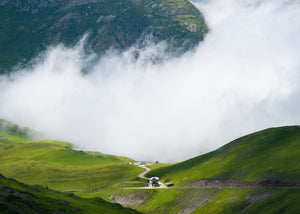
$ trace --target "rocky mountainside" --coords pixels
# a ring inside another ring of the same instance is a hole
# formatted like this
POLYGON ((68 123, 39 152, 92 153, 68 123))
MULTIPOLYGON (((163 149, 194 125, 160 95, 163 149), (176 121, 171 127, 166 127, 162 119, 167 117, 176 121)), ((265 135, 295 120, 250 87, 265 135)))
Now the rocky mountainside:
POLYGON ((207 27, 202 15, 191 3, 186 0, 120 0, 116 1, 106 0, 29 0, 18 0, 14 1, 2 0, 0 3, 0 72, 9 71, 16 63, 25 63, 49 45, 63 43, 66 45, 74 45, 85 33, 89 33, 86 48, 101 53, 111 47, 117 49, 123 50, 151 35, 154 42, 166 40, 172 50, 181 53, 194 47, 202 40, 207 32, 207 27))

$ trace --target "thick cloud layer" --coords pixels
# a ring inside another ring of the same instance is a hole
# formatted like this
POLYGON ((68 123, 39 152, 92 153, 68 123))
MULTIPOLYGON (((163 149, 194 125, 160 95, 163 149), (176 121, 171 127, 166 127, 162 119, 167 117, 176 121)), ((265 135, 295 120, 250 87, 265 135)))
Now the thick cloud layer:
POLYGON ((274 0, 270 1, 252 0, 213 0, 194 2, 197 7, 204 13, 211 31, 195 52, 186 54, 180 58, 167 60, 163 63, 154 64, 152 59, 161 55, 164 44, 159 44, 140 51, 141 56, 136 61, 134 48, 122 54, 111 52, 99 60, 89 63, 93 57, 84 54, 80 45, 70 49, 60 46, 51 48, 37 59, 31 68, 20 71, 10 78, 2 77, 0 81, 0 117, 27 126, 44 133, 51 138, 71 141, 81 149, 93 150, 127 156, 142 160, 179 161, 215 149, 229 141, 248 133, 273 126, 300 124, 300 1, 274 0), (88 70, 90 74, 82 75, 82 69, 88 70))

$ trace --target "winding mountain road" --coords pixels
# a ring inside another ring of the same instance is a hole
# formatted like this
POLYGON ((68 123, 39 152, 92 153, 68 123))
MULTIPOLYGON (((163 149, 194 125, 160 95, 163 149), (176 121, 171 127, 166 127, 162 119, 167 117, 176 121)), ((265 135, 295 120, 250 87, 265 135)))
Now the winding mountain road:
MULTIPOLYGON (((159 187, 148 186, 146 187, 134 187, 124 188, 127 189, 145 189, 160 188, 167 188, 167 186, 166 185, 159 181, 159 183, 158 181, 159 187)), ((138 166, 145 169, 145 171, 139 174, 138 177, 144 179, 149 180, 149 178, 145 177, 145 174, 151 171, 151 169, 143 165, 136 165, 138 166)))
MULTIPOLYGON (((151 171, 151 169, 143 165, 137 165, 140 167, 146 169, 144 170, 147 170, 137 176, 143 179, 149 180, 149 178, 146 178, 145 175, 147 173, 150 171, 151 171)), ((158 180, 159 187, 156 187, 150 186, 146 188, 167 188, 167 186, 161 182, 159 181, 158 180)))
POLYGON ((137 165, 140 167, 145 169, 146 171, 143 172, 138 175, 139 178, 140 176, 140 178, 149 180, 149 178, 146 178, 145 175, 147 173, 150 171, 151 171, 151 169, 146 167, 147 166, 141 165, 137 165))

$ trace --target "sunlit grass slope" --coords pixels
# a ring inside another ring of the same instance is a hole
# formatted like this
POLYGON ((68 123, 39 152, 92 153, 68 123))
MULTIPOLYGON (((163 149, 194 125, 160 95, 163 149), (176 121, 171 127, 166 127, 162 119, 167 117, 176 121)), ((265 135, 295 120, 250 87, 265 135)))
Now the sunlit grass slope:
POLYGON ((120 205, 107 202, 100 198, 96 198, 84 199, 69 193, 63 193, 51 190, 44 188, 40 186, 31 186, 23 184, 14 180, 2 177, 0 173, 0 213, 2 214, 6 213, 9 214, 13 213, 20 214, 31 213, 29 214, 38 213, 109 213, 129 213, 139 213, 131 209, 124 208, 120 205))
POLYGON ((224 189, 209 202, 204 205, 193 212, 195 214, 205 213, 206 214, 228 214, 237 213, 258 214, 260 213, 265 214, 280 213, 291 214, 300 213, 300 189, 294 189, 263 188, 259 189, 257 188, 252 189, 248 188, 235 188, 233 189, 224 189))
POLYGON ((214 151, 188 160, 180 163, 155 169, 148 174, 148 176, 159 176, 164 180, 176 182, 174 184, 183 184, 203 178, 234 178, 246 181, 279 180, 283 182, 299 182, 300 174, 300 126, 291 126, 289 127, 272 128, 248 135, 240 138, 214 151))
POLYGON ((98 152, 88 152, 73 150, 70 143, 58 141, 39 141, 33 142, 29 139, 23 136, 19 136, 12 132, 3 129, 0 133, 0 138, 5 140, 0 151, 0 171, 4 176, 13 178, 27 184, 36 184, 45 185, 57 190, 68 190, 77 191, 88 190, 96 188, 118 188, 138 182, 137 175, 144 170, 132 165, 127 165, 123 162, 133 161, 129 158, 103 154, 98 152))
POLYGON ((52 188, 60 190, 72 190, 98 188, 106 188, 121 187, 126 185, 126 183, 137 177, 138 174, 144 170, 132 165, 125 165, 123 162, 131 159, 116 156, 93 153, 88 153, 81 151, 76 151, 71 149, 69 143, 50 141, 41 141, 39 142, 34 142, 18 145, 12 148, 0 151, 0 170, 5 176, 14 178, 29 184, 40 184, 47 185, 52 188))
POLYGON ((7 149, 19 144, 27 142, 31 140, 29 130, 26 128, 24 128, 0 119, 0 150, 7 149))

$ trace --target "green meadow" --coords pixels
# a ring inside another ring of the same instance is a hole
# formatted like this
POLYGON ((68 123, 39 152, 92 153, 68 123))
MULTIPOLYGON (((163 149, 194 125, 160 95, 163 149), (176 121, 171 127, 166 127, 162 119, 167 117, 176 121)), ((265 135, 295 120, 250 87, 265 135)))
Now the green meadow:
POLYGON ((30 141, 29 136, 24 133, 21 136, 18 132, 8 131, 2 128, 1 135, 0 166, 0 171, 4 176, 16 179, 21 182, 28 184, 37 184, 47 186, 54 189, 59 190, 81 191, 86 189, 101 188, 118 188, 134 184, 140 181, 136 178, 139 173, 143 172, 143 169, 132 165, 127 165, 123 163, 132 160, 128 158, 104 154, 97 152, 85 152, 72 149, 72 144, 60 141, 30 141))
POLYGON ((31 140, 31 133, 29 129, 22 127, 19 126, 15 124, 10 123, 4 120, 0 119, 0 151, 6 149, 11 148, 17 145, 28 142, 31 140))
POLYGON ((72 190, 96 188, 117 188, 125 186, 144 170, 132 165, 125 165, 124 162, 131 159, 116 156, 72 150, 69 143, 53 141, 38 141, 18 145, 9 149, 0 151, 0 171, 7 177, 11 177, 28 184, 41 184, 46 185, 57 190, 72 190))

